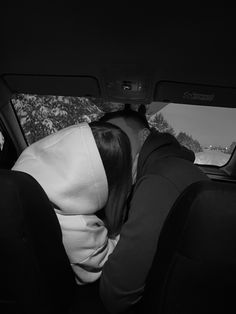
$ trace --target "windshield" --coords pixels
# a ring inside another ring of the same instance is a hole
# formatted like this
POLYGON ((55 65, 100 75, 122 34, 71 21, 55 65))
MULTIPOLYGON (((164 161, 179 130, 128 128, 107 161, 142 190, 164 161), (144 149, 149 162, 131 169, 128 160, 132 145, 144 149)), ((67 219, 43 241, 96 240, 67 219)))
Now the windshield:
MULTIPOLYGON (((161 132, 168 132, 175 136, 181 144, 194 151, 195 155, 195 163, 203 165, 209 165, 222 166, 227 163, 236 145, 236 140, 235 136, 236 132, 236 109, 232 108, 224 108, 167 103, 155 102, 145 105, 147 119, 149 123, 150 127, 154 128, 161 132)), ((97 120, 107 112, 121 110, 125 107, 123 103, 106 102, 101 99, 80 97, 58 96, 44 96, 21 94, 17 94, 11 99, 25 135, 28 145, 48 135, 68 126, 82 122, 89 122, 97 120)), ((133 110, 137 110, 140 105, 132 105, 133 110)))

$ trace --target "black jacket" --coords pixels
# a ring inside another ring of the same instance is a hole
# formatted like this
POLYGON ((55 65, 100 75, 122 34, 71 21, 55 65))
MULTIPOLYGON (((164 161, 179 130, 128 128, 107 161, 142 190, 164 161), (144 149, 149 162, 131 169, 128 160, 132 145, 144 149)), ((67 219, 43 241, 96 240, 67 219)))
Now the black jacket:
POLYGON ((141 298, 144 290, 145 284, 157 247, 160 232, 166 217, 179 195, 187 186, 196 181, 207 179, 206 175, 195 165, 193 165, 194 157, 194 153, 179 144, 177 140, 170 134, 164 134, 157 132, 152 132, 148 137, 141 150, 138 163, 137 180, 131 200, 128 219, 122 228, 120 239, 115 249, 108 259, 104 267, 100 281, 100 293, 103 301, 108 310, 112 313, 121 313, 129 308, 141 298))

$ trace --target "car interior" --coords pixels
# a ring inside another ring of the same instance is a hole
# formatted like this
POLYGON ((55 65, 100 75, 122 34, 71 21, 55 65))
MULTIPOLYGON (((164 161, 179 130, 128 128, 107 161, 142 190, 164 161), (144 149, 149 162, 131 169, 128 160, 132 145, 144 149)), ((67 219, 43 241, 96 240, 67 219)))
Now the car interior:
MULTIPOLYGON (((108 313, 100 300, 97 284, 85 287, 76 285, 62 241, 62 234, 53 208, 45 192, 39 184, 28 174, 11 171, 12 167, 20 154, 29 144, 12 99, 18 95, 46 95, 102 99, 101 106, 117 103, 137 108, 154 103, 159 108, 165 108, 170 103, 176 111, 184 105, 183 113, 194 106, 200 110, 215 108, 218 113, 210 113, 208 117, 214 121, 219 118, 219 112, 229 112, 228 119, 217 125, 217 134, 228 135, 228 146, 236 140, 236 130, 232 131, 235 123, 236 103, 236 47, 235 43, 236 21, 229 7, 189 7, 187 13, 179 6, 152 7, 145 3, 133 5, 129 4, 89 5, 67 2, 52 4, 41 2, 37 4, 17 2, 2 5, 1 27, 2 31, 0 57, 0 185, 1 189, 0 216, 0 245, 1 249, 0 268, 0 313, 10 313, 14 314, 37 313, 43 314, 108 313)), ((236 150, 234 146, 224 164, 195 163, 210 177, 209 182, 198 182, 186 190, 176 202, 163 227, 156 256, 148 276, 147 289, 139 305, 135 306, 132 313, 218 313, 235 312, 236 272, 236 150), (186 256, 190 257, 191 263, 187 262, 186 256)), ((212 145, 207 144, 206 152, 213 151, 212 145)))

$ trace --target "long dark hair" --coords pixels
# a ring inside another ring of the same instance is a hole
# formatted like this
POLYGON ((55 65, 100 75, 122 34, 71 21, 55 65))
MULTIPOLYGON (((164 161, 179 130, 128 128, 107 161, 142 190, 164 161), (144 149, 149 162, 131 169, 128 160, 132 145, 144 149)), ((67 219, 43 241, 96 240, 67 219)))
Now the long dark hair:
POLYGON ((130 141, 125 133, 118 127, 107 122, 91 122, 90 126, 98 148, 106 173, 108 184, 108 199, 104 209, 105 217, 105 223, 110 237, 114 237, 119 233, 125 217, 126 215, 126 201, 132 185, 132 162, 130 141))

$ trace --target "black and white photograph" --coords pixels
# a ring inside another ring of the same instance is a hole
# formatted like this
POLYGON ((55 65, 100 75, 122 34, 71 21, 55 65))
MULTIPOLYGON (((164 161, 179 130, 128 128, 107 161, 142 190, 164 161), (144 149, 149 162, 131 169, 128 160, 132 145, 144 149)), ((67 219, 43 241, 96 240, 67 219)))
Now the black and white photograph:
POLYGON ((236 25, 235 10, 225 3, 189 2, 186 6, 182 3, 137 1, 84 2, 67 0, 59 2, 47 1, 3 1, 0 5, 1 18, 0 77, 0 314, 221 314, 236 313, 236 40, 236 25))

